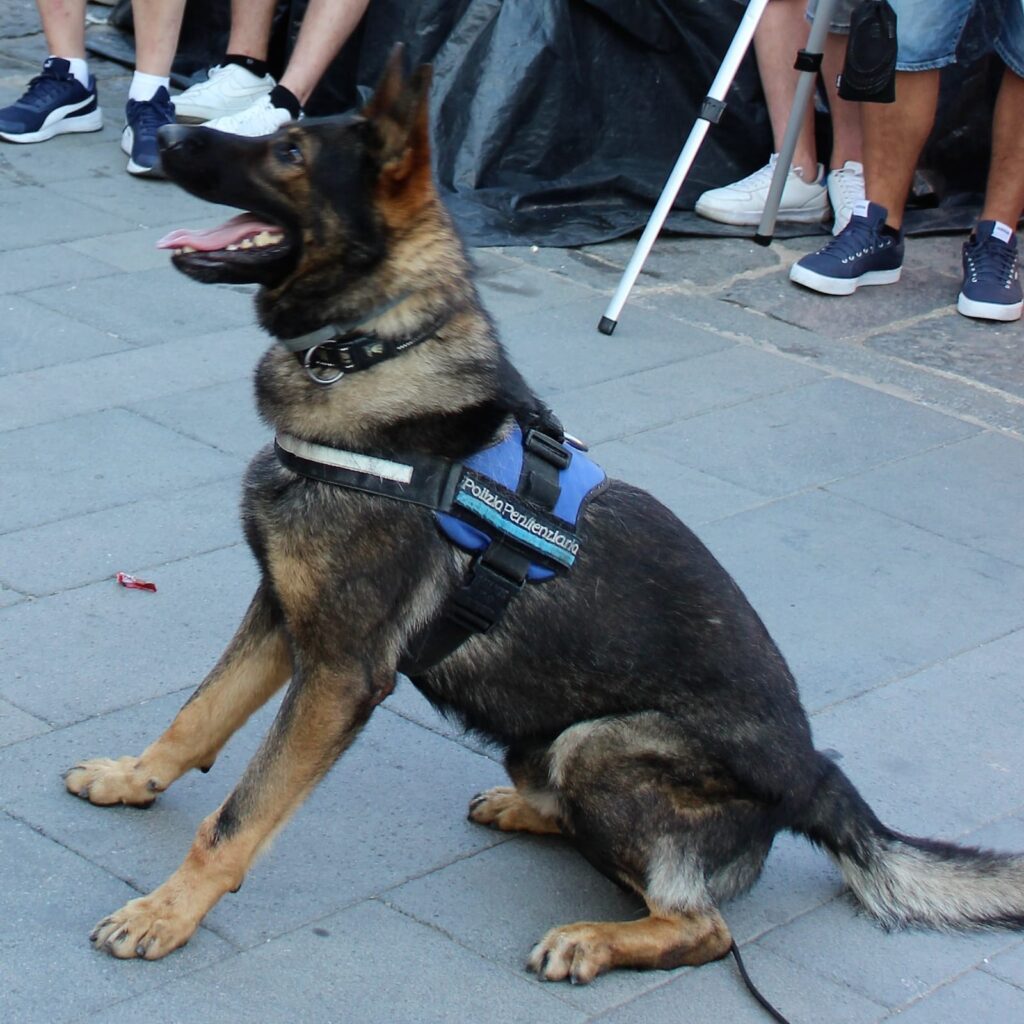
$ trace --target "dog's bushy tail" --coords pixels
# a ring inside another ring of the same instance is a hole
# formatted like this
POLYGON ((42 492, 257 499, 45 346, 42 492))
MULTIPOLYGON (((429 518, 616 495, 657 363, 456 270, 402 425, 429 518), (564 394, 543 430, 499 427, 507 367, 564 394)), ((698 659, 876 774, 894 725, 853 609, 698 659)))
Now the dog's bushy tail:
POLYGON ((996 927, 1024 928, 1024 856, 958 846, 950 843, 901 835, 882 824, 839 767, 822 755, 822 780, 795 828, 826 849, 836 861, 849 887, 866 909, 888 927, 919 925, 945 930, 996 927))

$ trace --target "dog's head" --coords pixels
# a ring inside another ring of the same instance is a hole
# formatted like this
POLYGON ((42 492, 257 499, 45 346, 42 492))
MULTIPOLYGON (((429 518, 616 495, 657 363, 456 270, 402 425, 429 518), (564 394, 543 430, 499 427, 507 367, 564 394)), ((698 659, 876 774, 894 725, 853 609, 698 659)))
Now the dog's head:
POLYGON ((430 172, 427 105, 430 67, 419 67, 408 80, 403 76, 401 48, 396 47, 374 96, 359 114, 289 123, 269 137, 245 138, 203 127, 167 125, 159 133, 162 166, 169 178, 199 198, 245 211, 219 227, 204 231, 177 230, 158 243, 173 251, 172 261, 181 271, 202 282, 256 283, 277 291, 327 270, 336 281, 340 275, 357 278, 370 272, 388 250, 388 237, 416 219, 426 205, 438 203, 430 172))

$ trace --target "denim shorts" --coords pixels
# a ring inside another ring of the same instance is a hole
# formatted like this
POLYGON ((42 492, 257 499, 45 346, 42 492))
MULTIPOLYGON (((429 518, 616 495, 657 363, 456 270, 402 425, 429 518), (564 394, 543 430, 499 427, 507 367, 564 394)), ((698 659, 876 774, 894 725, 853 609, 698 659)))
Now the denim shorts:
MULTIPOLYGON (((833 33, 844 34, 849 34, 851 13, 862 0, 836 0, 831 15, 829 31, 833 33)), ((809 0, 807 10, 807 18, 813 22, 818 6, 819 0, 809 0)))
POLYGON ((965 29, 970 21, 973 37, 970 42, 979 53, 993 49, 1016 75, 1024 77, 1024 0, 889 0, 897 16, 898 57, 897 70, 916 71, 937 69, 956 62, 958 46, 968 41, 963 39, 965 29))

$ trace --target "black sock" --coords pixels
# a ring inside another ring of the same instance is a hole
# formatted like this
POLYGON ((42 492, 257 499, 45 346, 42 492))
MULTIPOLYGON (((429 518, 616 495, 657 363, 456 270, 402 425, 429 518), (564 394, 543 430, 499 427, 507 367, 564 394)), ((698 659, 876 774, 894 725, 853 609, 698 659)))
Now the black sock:
POLYGON ((296 96, 288 89, 282 85, 278 84, 270 92, 269 97, 271 104, 276 107, 287 110, 293 119, 298 119, 302 112, 302 108, 296 96))
POLYGON ((242 67, 257 77, 262 77, 268 74, 268 65, 266 61, 253 58, 245 55, 235 54, 226 54, 224 58, 220 63, 223 65, 235 64, 242 67))

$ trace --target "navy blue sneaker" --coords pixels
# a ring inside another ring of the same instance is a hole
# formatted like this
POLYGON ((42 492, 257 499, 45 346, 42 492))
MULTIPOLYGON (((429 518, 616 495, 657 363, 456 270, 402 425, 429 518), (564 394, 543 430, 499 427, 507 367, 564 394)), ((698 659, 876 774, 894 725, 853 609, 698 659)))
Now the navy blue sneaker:
POLYGON ((804 257, 791 267, 790 279, 796 283, 825 294, 836 295, 850 295, 861 285, 880 285, 896 283, 900 279, 904 248, 902 231, 897 232, 885 227, 886 208, 862 199, 855 204, 853 213, 846 227, 825 247, 804 257))
POLYGON ((1017 260, 1017 240, 1012 228, 1000 222, 988 220, 979 222, 973 235, 963 246, 963 283, 957 304, 958 311, 965 316, 1002 321, 1014 321, 1021 317, 1024 304, 1017 260))
POLYGON ((164 125, 175 123, 175 112, 168 90, 161 86, 149 101, 129 100, 126 107, 126 122, 121 141, 121 148, 129 157, 127 169, 130 174, 162 177, 157 140, 158 129, 164 125))
POLYGON ((52 56, 45 61, 42 72, 31 80, 25 93, 13 104, 0 110, 0 138, 11 142, 22 143, 41 142, 63 133, 99 131, 102 127, 102 112, 98 105, 98 94, 94 77, 90 76, 88 88, 82 85, 70 72, 70 63, 66 60, 52 56))

